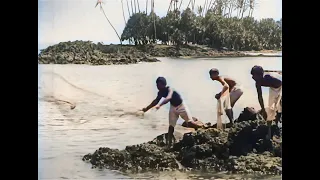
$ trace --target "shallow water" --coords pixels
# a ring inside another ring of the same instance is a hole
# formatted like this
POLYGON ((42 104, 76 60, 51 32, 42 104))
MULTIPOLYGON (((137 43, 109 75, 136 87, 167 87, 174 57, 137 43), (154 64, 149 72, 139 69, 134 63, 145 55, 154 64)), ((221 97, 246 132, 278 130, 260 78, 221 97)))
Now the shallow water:
MULTIPOLYGON (((138 144, 152 139, 158 135, 167 131, 168 119, 168 104, 156 112, 151 110, 142 117, 136 117, 130 113, 146 106, 156 97, 155 79, 159 76, 166 77, 169 85, 177 90, 183 97, 193 116, 198 118, 202 121, 214 123, 216 118, 216 101, 213 96, 220 91, 222 87, 218 82, 212 82, 208 74, 209 68, 218 67, 222 75, 227 75, 236 79, 242 84, 244 94, 234 107, 235 118, 246 106, 259 107, 254 83, 249 73, 253 65, 260 65, 269 70, 282 70, 282 57, 252 57, 250 58, 188 59, 175 59, 161 58, 162 62, 154 63, 145 63, 130 65, 104 66, 72 65, 39 65, 39 110, 38 131, 39 153, 38 157, 39 165, 39 179, 121 179, 133 177, 156 179, 154 178, 167 179, 208 178, 208 175, 201 173, 193 174, 177 172, 153 173, 138 175, 124 175, 118 172, 106 170, 91 169, 91 165, 82 161, 82 156, 88 153, 92 153, 100 147, 106 147, 123 149, 127 145, 138 144), (47 95, 76 104, 76 108, 71 110, 69 104, 50 102, 43 100, 47 95), (129 113, 129 114, 119 117, 122 113, 129 113)), ((210 176, 224 178, 225 175, 221 174, 210 174, 210 176)), ((184 128, 177 126, 176 131, 185 132, 184 128)), ((265 99, 268 93, 267 89, 263 89, 265 99)))

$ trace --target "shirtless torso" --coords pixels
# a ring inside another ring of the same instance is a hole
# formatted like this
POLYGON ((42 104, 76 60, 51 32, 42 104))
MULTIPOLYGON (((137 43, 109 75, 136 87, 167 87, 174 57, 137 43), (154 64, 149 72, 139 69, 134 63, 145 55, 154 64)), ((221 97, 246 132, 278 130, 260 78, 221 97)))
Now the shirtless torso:
POLYGON ((228 77, 223 77, 224 81, 228 84, 229 88, 229 92, 234 88, 237 83, 236 82, 236 81, 228 77))

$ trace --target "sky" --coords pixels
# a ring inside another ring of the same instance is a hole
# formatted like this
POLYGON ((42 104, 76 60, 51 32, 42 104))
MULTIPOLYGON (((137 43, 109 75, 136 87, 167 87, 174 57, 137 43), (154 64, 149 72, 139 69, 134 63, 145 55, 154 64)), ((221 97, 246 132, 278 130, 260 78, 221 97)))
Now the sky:
MULTIPOLYGON (((95 7, 97 0, 38 0, 38 49, 43 49, 51 45, 61 42, 79 40, 89 40, 95 42, 102 42, 106 44, 112 43, 117 44, 119 43, 117 36, 108 23, 101 10, 95 7)), ((273 18, 278 21, 282 16, 282 0, 256 0, 257 4, 253 14, 256 19, 269 18, 273 18)), ((109 19, 116 29, 120 36, 125 25, 122 13, 121 0, 103 0, 104 4, 103 5, 104 10, 109 19)), ((155 6, 155 13, 158 15, 163 17, 166 13, 171 0, 154 0, 155 6)), ((141 11, 146 9, 146 0, 139 0, 140 7, 141 11)), ((126 4, 126 0, 123 0, 125 12, 126 20, 128 20, 128 12, 126 4)), ((196 6, 203 5, 206 0, 196 0, 196 6)), ((188 0, 184 0, 181 9, 185 9, 189 1, 188 0)), ((151 0, 148 1, 148 14, 150 11, 150 4, 151 0)))

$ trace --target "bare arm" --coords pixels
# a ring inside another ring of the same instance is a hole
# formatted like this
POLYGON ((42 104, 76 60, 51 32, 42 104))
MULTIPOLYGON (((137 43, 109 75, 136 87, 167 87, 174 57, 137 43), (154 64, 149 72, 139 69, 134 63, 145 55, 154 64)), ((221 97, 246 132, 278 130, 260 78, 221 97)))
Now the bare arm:
POLYGON ((256 83, 256 87, 258 95, 258 100, 261 107, 261 109, 265 110, 263 109, 265 109, 264 104, 263 97, 262 96, 262 92, 261 85, 258 83, 256 83))
POLYGON ((159 105, 161 106, 167 103, 171 100, 173 93, 173 91, 170 87, 169 90, 167 97, 162 101, 163 102, 159 105))
POLYGON ((225 78, 220 77, 222 78, 219 78, 218 80, 223 86, 222 91, 220 92, 220 96, 221 95, 227 91, 228 89, 229 91, 229 86, 224 79, 225 78))
POLYGON ((161 97, 158 93, 158 97, 157 95, 156 99, 153 100, 150 104, 151 105, 149 105, 145 108, 143 108, 143 111, 146 112, 150 109, 158 104, 161 99, 161 97))

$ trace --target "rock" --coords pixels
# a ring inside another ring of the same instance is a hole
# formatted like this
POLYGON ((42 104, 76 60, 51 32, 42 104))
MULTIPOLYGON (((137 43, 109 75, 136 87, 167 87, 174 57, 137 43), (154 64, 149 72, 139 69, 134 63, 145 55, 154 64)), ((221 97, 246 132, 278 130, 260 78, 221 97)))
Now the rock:
POLYGON ((134 172, 139 172, 151 170, 156 170, 163 171, 168 170, 172 168, 176 170, 179 166, 175 159, 173 154, 165 152, 164 149, 154 144, 145 143, 138 145, 128 146, 123 150, 119 151, 118 149, 100 148, 91 155, 91 153, 83 157, 83 161, 88 161, 95 167, 103 168, 103 167, 111 169, 119 170, 127 172, 127 171, 134 172))
POLYGON ((38 64, 80 64, 99 65, 122 64, 131 64, 136 63, 140 61, 147 62, 158 62, 159 60, 150 57, 144 53, 134 51, 130 56, 129 52, 130 46, 129 47, 117 45, 102 45, 101 43, 95 44, 89 41, 76 41, 72 42, 62 42, 58 44, 49 47, 41 51, 38 57, 38 64), (134 56, 135 60, 131 60, 134 56), (122 52, 119 52, 121 48, 122 52))
POLYGON ((238 118, 234 121, 237 122, 247 121, 250 120, 261 119, 259 115, 258 116, 258 111, 256 110, 252 107, 246 107, 240 114, 238 118))
POLYGON ((101 148, 92 154, 86 154, 82 160, 90 162, 95 167, 113 169, 123 171, 138 172, 155 170, 156 171, 186 170, 217 171, 227 171, 235 173, 257 173, 282 174, 281 155, 282 151, 281 130, 277 126, 272 126, 273 139, 271 141, 266 139, 267 130, 268 128, 265 121, 261 120, 244 120, 235 124, 231 127, 223 131, 215 128, 199 129, 193 132, 183 134, 175 134, 175 141, 172 148, 167 149, 166 144, 167 134, 160 135, 148 142, 141 144, 131 146, 127 146, 124 150, 120 150, 107 148, 101 148))
POLYGON ((226 51, 220 52, 212 48, 204 46, 195 46, 183 45, 178 50, 176 46, 158 45, 147 45, 143 46, 123 45, 104 45, 100 43, 96 44, 89 41, 75 41, 71 42, 70 41, 66 42, 63 42, 49 47, 41 51, 38 57, 38 64, 64 64, 68 63, 77 64, 90 64, 99 65, 102 63, 103 65, 112 64, 127 64, 136 63, 140 61, 145 62, 155 62, 160 61, 151 57, 179 57, 183 56, 206 57, 242 57, 247 55, 241 52, 233 51, 226 51), (113 63, 111 62, 95 62, 100 59, 105 59, 111 59, 120 58, 120 60, 113 63), (56 55, 60 55, 63 57, 58 60, 56 55), (136 59, 136 61, 131 61, 132 57, 136 59))

